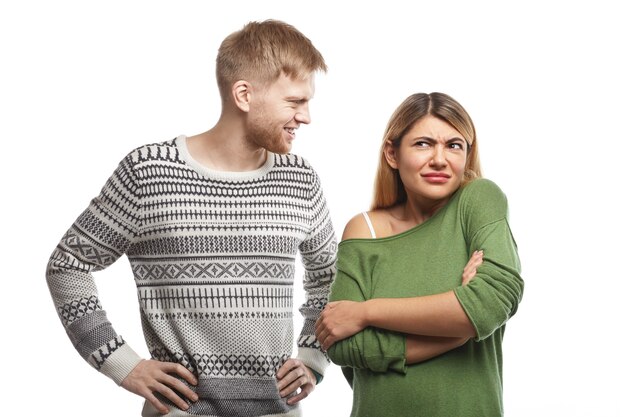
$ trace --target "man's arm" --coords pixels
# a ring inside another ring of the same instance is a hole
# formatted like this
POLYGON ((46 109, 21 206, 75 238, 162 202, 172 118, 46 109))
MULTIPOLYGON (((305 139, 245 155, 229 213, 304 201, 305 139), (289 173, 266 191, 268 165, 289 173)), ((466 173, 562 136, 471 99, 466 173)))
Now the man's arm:
POLYGON ((67 231, 51 255, 46 272, 47 281, 55 307, 69 337, 80 355, 96 369, 126 389, 147 399, 160 411, 164 413, 168 410, 152 393, 159 392, 183 409, 189 408, 186 402, 173 392, 172 387, 191 400, 198 399, 191 390, 170 374, 176 374, 192 384, 196 383, 194 375, 181 365, 142 359, 112 327, 101 304, 92 272, 106 268, 124 254, 138 235, 141 227, 141 189, 133 168, 131 153, 121 162, 100 193, 67 231))
POLYGON ((99 196, 93 199, 88 207, 77 219, 65 234, 51 255, 46 272, 47 283, 57 312, 68 335, 81 356, 96 369, 108 376, 119 385, 141 359, 112 327, 101 304, 92 272, 104 269, 116 261, 128 248, 137 235, 140 225, 140 191, 128 156, 120 164, 103 188, 99 196))
POLYGON ((279 387, 282 396, 287 396, 300 388, 300 393, 288 400, 288 404, 294 404, 305 398, 313 389, 315 385, 323 375, 329 361, 316 338, 314 330, 315 323, 328 300, 331 285, 335 276, 335 267, 337 243, 330 215, 317 174, 311 168, 311 187, 308 201, 309 207, 309 231, 306 237, 300 245, 299 250, 305 270, 303 282, 305 293, 305 303, 298 309, 304 318, 303 327, 297 341, 298 353, 296 358, 286 362, 278 372, 279 387))

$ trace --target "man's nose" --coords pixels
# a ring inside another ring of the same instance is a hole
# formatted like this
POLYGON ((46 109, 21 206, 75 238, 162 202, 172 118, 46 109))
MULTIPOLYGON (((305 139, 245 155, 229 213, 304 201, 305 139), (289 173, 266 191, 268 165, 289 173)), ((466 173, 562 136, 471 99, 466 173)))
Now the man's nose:
POLYGON ((298 123, 305 124, 309 124, 311 121, 310 113, 309 112, 308 103, 306 103, 299 108, 296 114, 295 119, 298 123))

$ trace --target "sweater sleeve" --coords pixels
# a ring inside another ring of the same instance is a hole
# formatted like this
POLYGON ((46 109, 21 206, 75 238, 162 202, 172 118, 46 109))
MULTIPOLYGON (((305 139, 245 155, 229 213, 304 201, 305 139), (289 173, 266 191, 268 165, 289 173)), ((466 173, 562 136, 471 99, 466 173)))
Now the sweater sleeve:
POLYGON ((65 234, 53 252, 49 260, 46 272, 47 283, 58 315, 71 341, 81 356, 92 366, 112 379, 119 385, 141 359, 115 331, 108 319, 100 301, 92 272, 104 269, 117 260, 127 249, 138 234, 141 222, 140 190, 133 167, 131 154, 122 161, 102 189, 98 197, 93 199, 86 210, 82 213, 65 234))
POLYGON ((320 379, 329 363, 327 356, 322 352, 320 344, 315 336, 315 324, 327 302, 331 286, 336 272, 335 268, 337 245, 334 229, 319 178, 315 172, 311 169, 312 177, 310 199, 310 228, 308 234, 299 247, 300 253, 305 270, 304 277, 305 303, 298 309, 304 318, 304 324, 297 342, 298 350, 297 358, 310 368, 320 375, 320 379))
MULTIPOLYGON (((376 372, 384 372, 393 371, 401 373, 406 373, 405 347, 406 343, 406 336, 400 333, 385 330, 372 327, 368 327, 356 334, 334 344, 328 351, 328 355, 334 363, 343 367, 366 369, 376 372)), ((348 300, 360 302, 371 298, 369 295, 371 291, 368 270, 372 268, 373 259, 361 259, 354 243, 340 245, 338 256, 339 257, 337 275, 332 287, 330 301, 348 300)), ((344 370, 344 374, 350 381, 349 373, 344 370)))
POLYGON ((455 293, 476 331, 478 341, 485 339, 502 326, 515 314, 523 293, 523 281, 520 275, 521 268, 516 245, 507 220, 508 210, 506 197, 495 184, 487 180, 476 180, 465 189, 461 203, 461 218, 470 254, 475 250, 484 250, 483 263, 478 269, 475 278, 467 285, 456 288, 455 293))

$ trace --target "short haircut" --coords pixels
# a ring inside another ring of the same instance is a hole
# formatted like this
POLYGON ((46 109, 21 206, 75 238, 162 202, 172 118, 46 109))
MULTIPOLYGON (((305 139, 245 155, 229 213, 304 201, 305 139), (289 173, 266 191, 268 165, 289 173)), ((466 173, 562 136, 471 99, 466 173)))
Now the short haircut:
POLYGON ((263 84, 268 84, 279 78, 282 73, 294 79, 306 76, 313 72, 318 71, 327 72, 327 67, 321 54, 313 45, 310 40, 294 27, 286 23, 275 20, 267 20, 262 22, 251 22, 245 25, 242 29, 231 34, 225 38, 219 49, 216 64, 216 73, 218 85, 223 102, 225 101, 233 84, 238 80, 257 81, 263 84))

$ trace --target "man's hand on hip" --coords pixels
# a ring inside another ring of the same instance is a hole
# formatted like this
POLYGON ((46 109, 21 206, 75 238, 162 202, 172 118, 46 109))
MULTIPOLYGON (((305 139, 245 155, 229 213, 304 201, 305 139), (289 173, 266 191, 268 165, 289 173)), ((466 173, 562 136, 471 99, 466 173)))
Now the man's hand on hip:
POLYGON ((316 385, 316 378, 312 371, 305 365, 300 360, 291 358, 284 363, 278 371, 276 375, 278 382, 278 387, 281 397, 285 398, 300 390, 296 395, 288 399, 287 402, 290 406, 296 404, 308 396, 314 389, 316 385))
POLYGON ((153 405, 160 413, 165 414, 169 412, 168 408, 153 394, 158 393, 165 397, 182 410, 188 409, 189 407, 185 400, 178 395, 177 392, 192 401, 198 401, 198 395, 175 376, 182 378, 192 385, 197 385, 197 379, 190 371, 180 364, 153 360, 142 360, 121 383, 122 387, 131 392, 143 397, 153 405))

